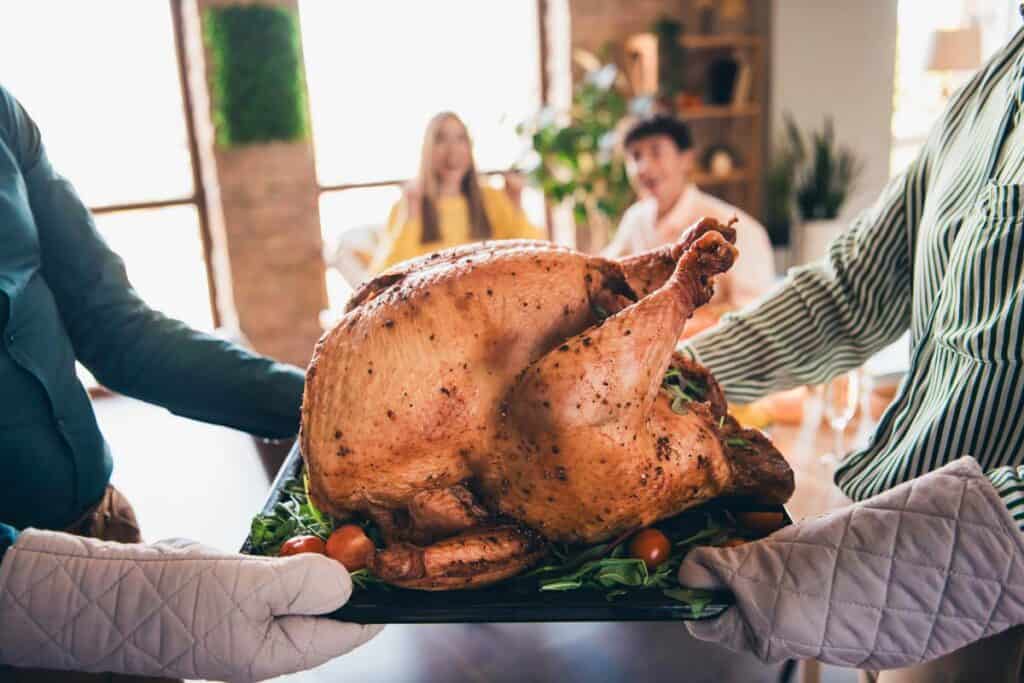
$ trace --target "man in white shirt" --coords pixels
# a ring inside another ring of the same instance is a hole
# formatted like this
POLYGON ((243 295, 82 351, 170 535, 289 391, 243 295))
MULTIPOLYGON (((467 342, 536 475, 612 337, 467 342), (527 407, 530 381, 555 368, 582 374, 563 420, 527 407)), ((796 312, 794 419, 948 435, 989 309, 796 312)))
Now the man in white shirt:
POLYGON ((624 139, 629 177, 641 199, 625 212, 614 239, 604 252, 607 257, 620 257, 646 251, 677 240, 683 231, 703 217, 711 217, 724 222, 736 217, 738 260, 730 270, 716 278, 715 295, 710 304, 696 312, 712 319, 702 320, 698 314, 685 331, 687 336, 714 322, 722 311, 742 307, 763 295, 772 287, 775 278, 772 248, 766 230, 758 221, 739 209, 698 189, 691 181, 695 155, 688 125, 675 117, 659 114, 639 121, 629 129, 624 139))

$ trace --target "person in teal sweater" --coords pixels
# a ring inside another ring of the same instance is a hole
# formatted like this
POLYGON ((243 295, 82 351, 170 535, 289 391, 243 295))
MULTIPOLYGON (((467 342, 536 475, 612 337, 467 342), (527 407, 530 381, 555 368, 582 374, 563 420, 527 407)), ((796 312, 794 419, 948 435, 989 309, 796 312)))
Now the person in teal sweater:
MULTIPOLYGON (((107 246, 71 184, 55 172, 48 160, 36 126, 12 95, 0 86, 0 511, 0 675, 9 666, 197 677, 256 678, 312 665, 350 649, 373 633, 360 627, 290 614, 270 602, 280 597, 249 596, 254 617, 243 614, 225 596, 199 599, 191 613, 166 616, 189 627, 217 602, 231 624, 220 650, 206 646, 185 665, 165 662, 163 652, 128 655, 106 642, 102 652, 90 652, 89 635, 112 626, 125 639, 126 627, 108 619, 82 625, 82 638, 69 637, 61 613, 81 623, 80 605, 42 577, 48 564, 70 568, 84 596, 92 581, 110 570, 109 563, 167 562, 167 577, 223 563, 224 554, 197 546, 143 546, 129 504, 109 483, 113 462, 88 396, 74 371, 77 359, 104 385, 119 393, 165 407, 176 414, 269 437, 293 436, 298 428, 304 378, 302 370, 254 354, 228 342, 197 331, 148 307, 132 289, 122 260, 107 246), (300 620, 310 636, 303 642, 277 624, 282 618, 300 620), (32 590, 50 590, 49 610, 33 609, 32 590), (83 539, 91 536, 138 544, 130 546, 83 539), (239 637, 252 641, 252 647, 238 647, 239 637), (38 632, 64 633, 46 640, 38 632)), ((338 562, 308 557, 269 570, 267 560, 231 556, 229 582, 260 582, 260 572, 319 572, 325 575, 320 588, 301 582, 285 588, 287 606, 313 599, 302 615, 331 610, 346 601, 350 586, 348 575, 338 562)), ((159 580, 149 598, 134 603, 140 614, 158 610, 167 597, 159 580)), ((113 592, 124 590, 119 609, 138 597, 129 573, 123 582, 106 583, 113 592)), ((172 630, 158 623, 159 643, 172 630)), ((184 633, 182 648, 195 639, 200 634, 184 633)), ((61 680, 49 673, 44 680, 61 680)))

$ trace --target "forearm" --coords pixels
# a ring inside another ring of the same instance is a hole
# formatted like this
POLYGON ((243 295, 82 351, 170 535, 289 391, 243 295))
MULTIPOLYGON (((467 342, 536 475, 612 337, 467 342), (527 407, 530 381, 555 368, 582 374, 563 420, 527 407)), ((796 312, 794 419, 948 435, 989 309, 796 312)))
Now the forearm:
POLYGON ((846 370, 858 366, 872 354, 898 338, 909 324, 909 304, 898 297, 893 305, 865 305, 850 300, 818 265, 794 272, 782 287, 753 307, 737 314, 726 315, 721 324, 691 340, 688 345, 698 360, 712 370, 732 402, 749 402, 772 392, 803 385, 821 383, 846 370))
POLYGON ((77 357, 106 387, 160 405, 181 415, 238 428, 263 436, 284 437, 297 432, 304 374, 296 368, 281 365, 249 353, 225 341, 200 333, 147 307, 130 286, 122 260, 107 246, 71 184, 54 170, 45 156, 36 128, 19 107, 14 110, 20 114, 14 121, 22 155, 22 167, 40 244, 43 277, 53 296, 77 357))
POLYGON ((827 257, 820 262, 791 270, 786 282, 764 299, 739 313, 726 316, 721 324, 687 343, 698 360, 712 370, 732 402, 748 402, 771 392, 806 384, 817 384, 859 364, 902 334, 909 324, 913 264, 911 254, 912 236, 916 219, 909 210, 905 199, 907 180, 903 177, 893 182, 873 209, 862 214, 852 227, 830 245, 827 257))
POLYGON ((165 407, 178 415, 234 428, 264 437, 281 438, 297 434, 305 374, 298 368, 256 355, 224 340, 191 329, 182 323, 165 317, 139 303, 94 323, 95 329, 79 329, 74 339, 78 356, 103 384, 114 391, 165 407))

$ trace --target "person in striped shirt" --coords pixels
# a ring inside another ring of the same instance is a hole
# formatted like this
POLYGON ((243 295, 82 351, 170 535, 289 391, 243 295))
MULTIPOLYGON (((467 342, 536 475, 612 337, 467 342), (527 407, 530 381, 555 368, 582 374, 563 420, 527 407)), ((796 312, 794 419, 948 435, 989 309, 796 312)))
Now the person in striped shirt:
MULTIPOLYGON (((861 214, 830 246, 824 261, 791 270, 784 284, 757 303, 690 341, 684 348, 713 371, 731 402, 743 403, 794 386, 819 384, 857 365, 910 330, 912 354, 910 367, 897 395, 865 448, 846 455, 835 473, 836 484, 854 501, 872 501, 902 483, 919 484, 962 456, 972 456, 1006 508, 994 523, 1016 531, 1006 538, 1010 554, 1018 553, 1024 521, 1024 124, 1024 31, 1020 31, 953 97, 911 167, 888 184, 873 207, 861 214)), ((862 659, 837 657, 826 642, 811 652, 794 649, 789 656, 812 656, 849 665, 899 661, 911 664, 945 654, 940 660, 901 672, 865 673, 866 680, 891 681, 931 680, 936 671, 961 671, 963 680, 1018 680, 1024 654, 1024 627, 1003 628, 998 635, 983 623, 957 641, 964 648, 932 647, 937 635, 922 627, 920 639, 929 638, 914 660, 877 659, 877 642, 863 644, 862 659)), ((693 627, 694 634, 741 648, 778 640, 777 633, 759 627, 751 615, 765 605, 721 569, 729 563, 724 551, 706 551, 683 564, 681 581, 729 584, 747 606, 738 613, 745 636, 693 627)), ((957 557, 949 548, 935 547, 934 564, 945 569, 944 590, 955 565, 963 561, 1000 567, 1001 557, 957 557)), ((1002 593, 1024 577, 1011 574, 998 585, 1002 593)), ((915 581, 907 574, 890 576, 888 586, 915 581)), ((956 524, 956 541, 969 537, 964 524, 956 524)), ((865 639, 874 636, 877 624, 864 626, 865 639)), ((1023 606, 1010 625, 1024 623, 1023 606)), ((891 552, 880 538, 879 553, 891 552)), ((897 533, 914 534, 914 525, 897 533)), ((835 571, 842 572, 842 552, 835 571)))

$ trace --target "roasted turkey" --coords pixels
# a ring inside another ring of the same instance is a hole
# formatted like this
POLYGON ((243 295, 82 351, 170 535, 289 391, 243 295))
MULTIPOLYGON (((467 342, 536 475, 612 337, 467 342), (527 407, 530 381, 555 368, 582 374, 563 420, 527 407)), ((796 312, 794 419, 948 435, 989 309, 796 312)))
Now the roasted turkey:
POLYGON ((321 338, 308 371, 302 414, 301 445, 314 504, 338 517, 365 515, 378 524, 388 546, 376 553, 370 569, 385 581, 408 588, 439 590, 482 586, 514 575, 544 556, 547 541, 592 543, 612 539, 719 496, 738 495, 782 503, 793 493, 793 473, 762 433, 743 429, 727 415, 722 393, 708 371, 675 349, 680 334, 691 313, 711 297, 713 276, 729 268, 737 256, 733 226, 704 219, 676 244, 617 262, 537 241, 499 241, 452 249, 400 264, 357 289, 337 327, 321 338))

